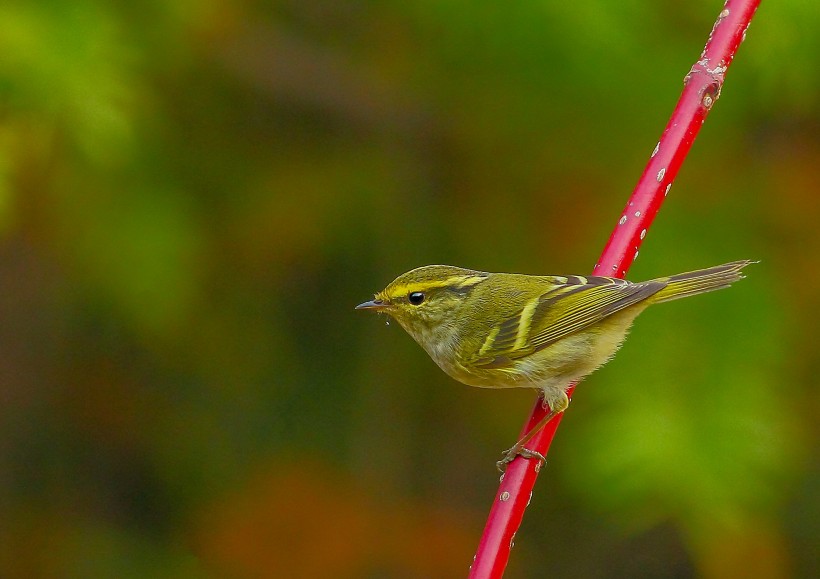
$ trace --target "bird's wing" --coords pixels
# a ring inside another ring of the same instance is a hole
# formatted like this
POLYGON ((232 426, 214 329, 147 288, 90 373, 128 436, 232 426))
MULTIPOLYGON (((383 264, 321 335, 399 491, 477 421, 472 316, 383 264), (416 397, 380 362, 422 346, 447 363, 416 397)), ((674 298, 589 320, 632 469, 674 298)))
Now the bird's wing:
POLYGON ((523 308, 514 315, 493 327, 471 361, 473 365, 486 368, 496 368, 508 365, 514 360, 525 357, 554 343, 569 335, 589 327, 615 313, 646 299, 663 288, 667 284, 659 281, 632 283, 621 279, 604 277, 551 276, 543 279, 549 282, 548 289, 528 302, 523 308))

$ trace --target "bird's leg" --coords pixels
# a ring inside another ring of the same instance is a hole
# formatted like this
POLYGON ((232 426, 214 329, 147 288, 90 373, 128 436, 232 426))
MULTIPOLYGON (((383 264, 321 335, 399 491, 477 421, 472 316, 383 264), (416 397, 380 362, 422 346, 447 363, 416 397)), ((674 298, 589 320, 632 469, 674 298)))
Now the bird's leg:
POLYGON ((508 450, 503 452, 504 458, 496 463, 499 470, 504 473, 506 466, 514 460, 519 455, 526 459, 536 458, 546 465, 546 459, 541 453, 525 448, 526 444, 551 421, 554 417, 563 412, 569 407, 569 400, 564 391, 561 391, 561 395, 557 398, 551 401, 550 408, 550 412, 543 418, 508 450))

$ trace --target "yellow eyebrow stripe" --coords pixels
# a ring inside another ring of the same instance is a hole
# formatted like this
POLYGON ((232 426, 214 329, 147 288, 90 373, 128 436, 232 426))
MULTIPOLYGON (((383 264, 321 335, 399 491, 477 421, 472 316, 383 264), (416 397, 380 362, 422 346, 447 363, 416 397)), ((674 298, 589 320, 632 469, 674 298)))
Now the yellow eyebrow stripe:
POLYGON ((454 281, 462 277, 462 281, 459 283, 452 284, 459 289, 461 289, 475 285, 487 279, 487 276, 472 276, 464 278, 461 276, 449 278, 448 282, 449 281, 454 281))
POLYGON ((444 288, 451 287, 457 289, 463 289, 472 286, 488 278, 484 276, 453 276, 443 280, 435 280, 420 282, 416 282, 408 284, 404 284, 391 288, 391 294, 396 295, 403 295, 418 291, 426 291, 432 289, 444 288))

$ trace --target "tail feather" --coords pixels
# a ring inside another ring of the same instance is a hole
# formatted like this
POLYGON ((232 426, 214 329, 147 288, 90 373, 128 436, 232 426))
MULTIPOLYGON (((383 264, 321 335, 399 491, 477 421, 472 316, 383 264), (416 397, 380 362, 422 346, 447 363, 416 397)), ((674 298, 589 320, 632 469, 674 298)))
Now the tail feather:
POLYGON ((666 283, 666 287, 655 294, 651 298, 654 303, 658 303, 725 288, 730 286, 734 282, 744 278, 740 273, 743 268, 754 262, 749 260, 742 260, 691 272, 688 272, 654 280, 666 283))

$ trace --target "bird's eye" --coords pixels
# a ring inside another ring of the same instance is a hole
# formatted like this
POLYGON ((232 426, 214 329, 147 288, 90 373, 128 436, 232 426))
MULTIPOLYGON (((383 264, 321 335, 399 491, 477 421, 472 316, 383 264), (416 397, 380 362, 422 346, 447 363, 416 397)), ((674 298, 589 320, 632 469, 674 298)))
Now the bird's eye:
POLYGON ((413 292, 408 295, 408 300, 410 304, 415 305, 419 305, 424 302, 425 296, 423 292, 413 292))

